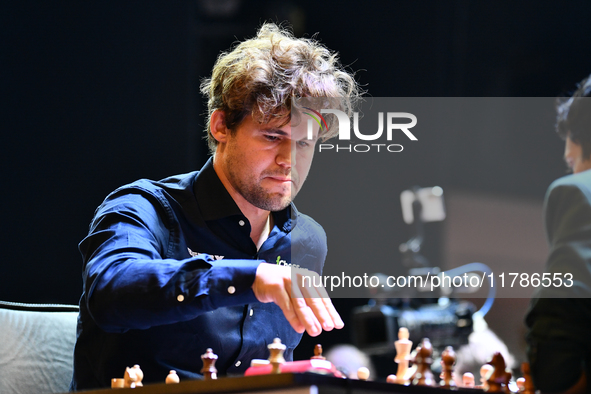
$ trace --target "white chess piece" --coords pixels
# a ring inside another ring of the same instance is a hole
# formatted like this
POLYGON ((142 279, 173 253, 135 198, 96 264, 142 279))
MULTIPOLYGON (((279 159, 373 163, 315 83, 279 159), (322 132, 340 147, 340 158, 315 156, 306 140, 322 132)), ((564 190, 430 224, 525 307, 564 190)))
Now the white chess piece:
POLYGON ((169 374, 166 378, 165 383, 168 384, 175 384, 180 382, 180 379, 175 370, 170 370, 169 374))
POLYGON ((398 365, 398 369, 396 375, 397 377, 396 382, 402 384, 408 384, 407 376, 410 357, 413 342, 409 340, 409 332, 407 328, 401 327, 398 333, 398 339, 395 343, 396 352, 396 356, 394 360, 398 365))
POLYGON ((464 373, 462 379, 462 383, 463 387, 468 388, 474 388, 475 386, 475 379, 473 374, 469 372, 465 372, 467 373, 464 373))
POLYGON ((368 380, 370 375, 370 372, 368 368, 366 367, 360 367, 357 371, 357 376, 359 380, 368 380))
POLYGON ((494 368, 491 364, 485 364, 481 367, 480 372, 480 376, 481 388, 486 391, 488 389, 488 385, 487 380, 490 374, 493 372, 494 368))

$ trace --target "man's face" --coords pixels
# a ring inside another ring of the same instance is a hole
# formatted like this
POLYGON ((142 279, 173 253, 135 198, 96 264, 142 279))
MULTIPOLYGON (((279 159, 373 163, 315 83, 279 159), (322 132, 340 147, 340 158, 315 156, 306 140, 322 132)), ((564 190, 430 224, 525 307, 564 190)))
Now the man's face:
POLYGON ((591 158, 584 158, 583 153, 582 146, 576 143, 571 140, 570 136, 567 136, 566 140, 564 158, 567 165, 574 173, 578 173, 586 170, 591 169, 591 158))
POLYGON ((233 189, 237 192, 250 204, 260 209, 271 211, 278 211, 284 209, 293 200, 303 184, 308 174, 313 157, 315 145, 317 138, 308 141, 306 131, 305 122, 301 122, 297 127, 290 124, 279 126, 280 122, 272 122, 268 124, 259 124, 249 115, 241 123, 233 133, 229 134, 226 142, 223 147, 218 146, 218 153, 222 155, 221 160, 224 172, 233 189))

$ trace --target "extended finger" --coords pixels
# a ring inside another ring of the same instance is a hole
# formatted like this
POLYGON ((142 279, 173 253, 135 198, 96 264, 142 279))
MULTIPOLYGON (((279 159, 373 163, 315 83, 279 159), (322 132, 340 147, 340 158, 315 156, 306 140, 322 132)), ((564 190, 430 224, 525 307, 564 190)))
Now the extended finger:
POLYGON ((344 323, 342 319, 333 304, 325 288, 323 287, 315 287, 318 293, 320 298, 324 304, 326 309, 331 317, 331 319, 334 323, 334 328, 340 329, 344 327, 344 323))
POLYGON ((306 286, 302 288, 302 292, 305 298, 307 304, 311 309, 313 313, 320 323, 323 329, 329 331, 335 327, 335 323, 331 315, 327 309, 323 299, 321 297, 316 287, 306 286))
POLYGON ((298 317, 300 321, 305 327, 309 335, 313 337, 318 335, 322 332, 322 328, 320 323, 314 313, 312 309, 308 306, 307 302, 298 286, 292 286, 292 299, 291 299, 294 310, 298 317))
POLYGON ((292 298, 289 293, 289 289, 282 288, 284 289, 279 290, 278 293, 275 297, 275 303, 279 306, 287 320, 295 331, 299 333, 303 333, 307 328, 301 321, 298 313, 292 302, 292 298))

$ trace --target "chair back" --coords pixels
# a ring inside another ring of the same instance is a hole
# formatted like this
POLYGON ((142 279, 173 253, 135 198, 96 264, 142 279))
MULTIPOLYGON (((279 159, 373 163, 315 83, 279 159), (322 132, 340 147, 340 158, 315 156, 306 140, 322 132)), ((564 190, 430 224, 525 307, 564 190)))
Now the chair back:
POLYGON ((52 393, 68 391, 73 372, 73 352, 76 339, 76 325, 79 306, 69 305, 43 304, 26 304, 0 301, 0 393, 11 394, 52 393))

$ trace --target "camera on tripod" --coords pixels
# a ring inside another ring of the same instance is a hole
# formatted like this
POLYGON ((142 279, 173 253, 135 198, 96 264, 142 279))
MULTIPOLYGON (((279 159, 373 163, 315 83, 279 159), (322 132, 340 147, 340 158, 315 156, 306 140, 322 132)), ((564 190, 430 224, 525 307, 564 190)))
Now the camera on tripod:
POLYGON ((394 351, 394 343, 398 338, 398 331, 400 327, 408 328, 410 335, 410 340, 417 344, 423 338, 429 338, 435 350, 443 350, 447 345, 455 348, 468 343, 468 338, 473 328, 473 321, 472 317, 476 309, 472 303, 467 301, 451 300, 443 297, 438 299, 420 299, 425 303, 421 305, 408 299, 393 299, 386 302, 373 300, 367 305, 357 308, 353 311, 352 320, 353 344, 367 354, 372 355, 386 354, 394 351))
MULTIPOLYGON (((352 313, 352 343, 368 355, 384 355, 395 351, 394 343, 398 338, 398 331, 400 327, 408 328, 411 340, 416 344, 423 338, 429 338, 436 353, 451 345, 456 348, 468 343, 468 337, 473 331, 473 318, 477 308, 471 302, 450 298, 454 293, 450 288, 439 287, 434 291, 428 291, 416 285, 412 286, 392 286, 393 277, 382 274, 375 274, 380 280, 380 285, 370 289, 372 298, 368 304, 354 309, 352 313)), ((413 233, 410 239, 399 247, 401 254, 401 261, 407 272, 406 278, 427 279, 443 274, 438 267, 432 267, 421 253, 424 237, 424 223, 445 220, 445 212, 443 198, 443 190, 439 187, 421 188, 416 187, 401 193, 403 217, 406 223, 413 225, 413 233)), ((472 265, 467 269, 484 270, 488 268, 472 265)))

